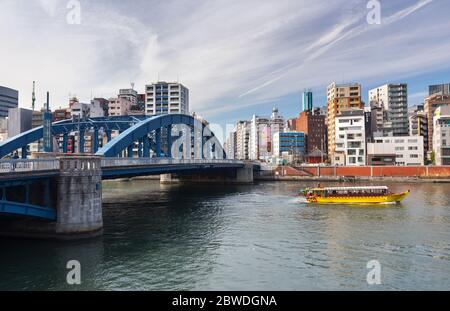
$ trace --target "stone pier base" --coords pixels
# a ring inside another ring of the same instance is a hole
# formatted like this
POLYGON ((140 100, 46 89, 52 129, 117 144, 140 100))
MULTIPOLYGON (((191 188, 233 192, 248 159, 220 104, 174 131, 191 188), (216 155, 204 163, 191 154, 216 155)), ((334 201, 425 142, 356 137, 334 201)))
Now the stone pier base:
POLYGON ((60 175, 57 181, 57 215, 56 232, 59 234, 71 235, 96 233, 101 234, 103 226, 102 209, 102 194, 101 171, 101 158, 93 156, 77 156, 75 157, 65 157, 60 159, 60 175))
POLYGON ((160 183, 163 184, 193 183, 212 183, 235 184, 246 184, 253 183, 254 179, 253 172, 253 164, 246 164, 244 167, 236 169, 231 169, 224 171, 212 171, 203 173, 199 173, 195 174, 191 173, 185 175, 183 174, 166 174, 160 175, 160 183))

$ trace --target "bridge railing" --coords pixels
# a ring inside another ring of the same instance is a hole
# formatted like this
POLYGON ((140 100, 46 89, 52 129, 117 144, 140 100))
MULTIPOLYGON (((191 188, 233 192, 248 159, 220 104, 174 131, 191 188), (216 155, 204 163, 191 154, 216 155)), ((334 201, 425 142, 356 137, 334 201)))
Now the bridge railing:
POLYGON ((238 160, 222 159, 182 159, 160 158, 102 158, 102 167, 109 167, 132 166, 162 165, 190 164, 242 164, 243 162, 238 160))
POLYGON ((60 166, 60 161, 57 159, 33 159, 21 160, 23 159, 14 160, 0 160, 0 174, 19 172, 40 171, 59 170, 60 166))

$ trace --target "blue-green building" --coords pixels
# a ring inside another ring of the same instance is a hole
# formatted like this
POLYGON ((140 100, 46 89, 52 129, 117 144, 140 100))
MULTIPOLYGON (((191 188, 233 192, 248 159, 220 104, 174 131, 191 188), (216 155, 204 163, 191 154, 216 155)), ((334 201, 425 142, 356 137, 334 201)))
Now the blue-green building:
POLYGON ((305 134, 302 132, 291 131, 293 132, 279 132, 274 134, 273 139, 273 156, 281 156, 283 153, 295 156, 302 156, 306 153, 305 142, 305 134))

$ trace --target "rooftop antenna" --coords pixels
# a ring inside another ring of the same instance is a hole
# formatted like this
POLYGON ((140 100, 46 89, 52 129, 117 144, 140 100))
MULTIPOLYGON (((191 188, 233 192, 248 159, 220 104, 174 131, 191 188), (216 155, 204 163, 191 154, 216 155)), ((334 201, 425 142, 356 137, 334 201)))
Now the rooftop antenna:
POLYGON ((131 87, 133 91, 134 89, 135 83, 133 82, 131 82, 131 87))
POLYGON ((35 103, 36 99, 35 94, 35 81, 33 81, 33 85, 32 98, 32 108, 33 112, 35 108, 35 103))

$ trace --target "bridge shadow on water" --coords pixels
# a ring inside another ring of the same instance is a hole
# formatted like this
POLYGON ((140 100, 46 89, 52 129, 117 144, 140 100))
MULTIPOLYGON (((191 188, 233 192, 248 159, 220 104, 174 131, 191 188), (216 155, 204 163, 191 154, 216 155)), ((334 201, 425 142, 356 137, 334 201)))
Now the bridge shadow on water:
POLYGON ((182 289, 179 284, 189 284, 194 271, 198 270, 198 275, 207 275, 214 266, 214 251, 221 245, 217 241, 227 226, 227 219, 221 215, 226 197, 235 195, 251 186, 202 184, 192 185, 161 185, 159 181, 138 180, 105 182, 103 188, 103 204, 104 236, 95 239, 75 242, 65 242, 13 239, 0 239, 0 290, 105 289, 182 289), (77 260, 81 262, 83 280, 81 286, 75 287, 66 284, 66 263, 70 260, 77 260))

